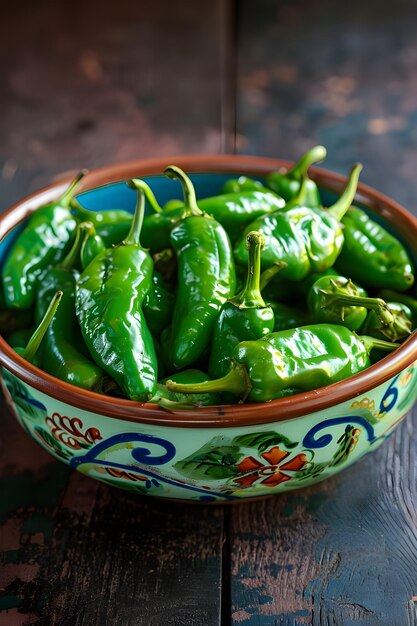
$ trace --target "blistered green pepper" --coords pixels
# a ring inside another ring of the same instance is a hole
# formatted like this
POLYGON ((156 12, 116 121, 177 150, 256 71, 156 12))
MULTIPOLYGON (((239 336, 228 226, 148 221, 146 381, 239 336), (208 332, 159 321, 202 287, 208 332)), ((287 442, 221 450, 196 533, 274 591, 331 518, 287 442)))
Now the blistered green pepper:
POLYGON ((307 325, 311 323, 310 314, 305 308, 292 306, 284 303, 269 301, 268 302, 274 313, 274 332, 278 332, 280 331, 307 325))
POLYGON ((37 354, 47 331, 56 313, 60 303, 63 293, 59 291, 54 294, 54 295, 46 308, 45 314, 38 326, 29 339, 27 343, 26 347, 20 346, 13 346, 16 353, 35 365, 38 365, 37 354))
POLYGON ((314 209, 302 206, 305 188, 304 182, 301 188, 300 195, 294 202, 295 206, 288 205, 283 209, 266 215, 254 221, 245 229, 244 234, 235 247, 234 251, 236 262, 242 264, 247 263, 247 252, 245 248, 244 239, 250 230, 260 231, 264 235, 265 243, 261 260, 263 269, 271 266, 277 261, 285 261, 288 266, 281 271, 282 278, 298 281, 302 280, 312 272, 323 272, 332 267, 339 254, 343 244, 343 234, 340 221, 350 206, 355 196, 359 176, 362 166, 358 164, 353 167, 347 184, 343 193, 337 202, 330 208, 326 210, 318 208, 314 209))
POLYGON ((264 184, 259 181, 243 175, 236 178, 232 178, 227 181, 223 186, 221 192, 222 194, 239 193, 247 191, 270 191, 264 184))
POLYGON ((190 180, 183 171, 174 166, 168 166, 164 173, 171 178, 179 180, 183 189, 185 210, 182 218, 171 231, 170 240, 178 259, 178 288, 171 327, 162 336, 162 344, 167 351, 168 361, 174 369, 183 369, 198 360, 210 342, 214 324, 223 303, 235 293, 236 280, 234 262, 229 238, 221 224, 200 210, 197 204, 194 188, 190 180))
POLYGON ((229 370, 231 354, 235 346, 242 341, 258 339, 264 335, 273 331, 274 327, 274 314, 271 307, 265 304, 260 291, 260 255, 264 241, 262 235, 256 232, 250 232, 247 237, 247 244, 249 252, 246 284, 242 291, 232 298, 226 301, 222 306, 214 326, 208 369, 210 376, 215 377, 221 377, 229 370))
POLYGON ((143 302, 152 285, 153 263, 151 256, 140 244, 140 234, 144 211, 144 197, 142 192, 138 192, 138 200, 130 231, 121 244, 115 247, 105 250, 92 261, 80 276, 76 291, 76 312, 85 342, 95 362, 111 376, 123 393, 130 399, 141 402, 147 401, 154 395, 157 379, 157 361, 152 337, 145 320, 142 309, 143 302))
POLYGON ((70 205, 77 186, 87 172, 83 170, 74 180, 62 196, 57 200, 39 208, 30 216, 23 230, 18 236, 5 261, 2 273, 5 303, 8 308, 27 309, 33 306, 35 301, 37 280, 47 267, 55 264, 64 256, 77 224, 70 210, 70 205))
POLYGON ((83 241, 80 252, 80 257, 81 269, 84 270, 89 264, 93 259, 106 249, 104 241, 100 235, 98 235, 93 224, 91 223, 90 231, 83 241))
POLYGON ((321 203, 320 194, 317 186, 315 182, 307 177, 308 168, 315 163, 320 162, 325 159, 327 152, 323 146, 317 145, 310 150, 289 170, 280 170, 269 174, 266 178, 266 185, 281 196, 287 202, 293 200, 298 194, 303 180, 307 178, 304 206, 312 208, 320 207, 321 203))
POLYGON ((75 198, 70 202, 75 216, 79 222, 91 222, 94 226, 97 235, 101 238, 104 243, 105 247, 109 247, 120 244, 129 232, 132 221, 132 214, 127 211, 120 209, 114 209, 103 211, 96 211, 87 209, 80 204, 75 198))
MULTIPOLYGON (((154 397, 149 401, 152 403, 157 403, 161 406, 168 409, 191 408, 198 406, 209 406, 221 404, 222 399, 220 394, 204 393, 196 394, 191 397, 187 394, 169 391, 165 385, 167 379, 163 379, 157 385, 154 397)), ((212 379, 205 372, 195 369, 178 372, 170 376, 170 380, 179 383, 183 383, 187 382, 198 383, 209 381, 212 379)))
POLYGON ((78 387, 90 390, 101 391, 104 376, 104 372, 92 359, 88 353, 77 320, 75 308, 75 297, 76 283, 80 273, 76 268, 80 262, 80 251, 85 240, 90 235, 92 223, 82 223, 77 226, 76 236, 74 243, 66 257, 57 265, 47 271, 38 285, 36 305, 36 318, 37 324, 45 314, 46 306, 57 289, 64 291, 60 306, 46 333, 45 338, 39 350, 39 361, 42 369, 61 380, 78 387))
POLYGON ((374 310, 369 312, 361 329, 361 332, 374 337, 390 341, 397 342, 403 340, 411 334, 412 330, 412 313, 408 306, 402 303, 396 302, 388 302, 387 307, 392 317, 392 322, 389 324, 383 324, 374 310))
POLYGON ((385 288, 405 291, 412 286, 414 279, 414 269, 408 254, 401 242, 378 223, 373 220, 363 211, 356 207, 352 207, 342 219, 344 238, 344 244, 335 266, 341 273, 370 288, 385 288))
POLYGON ((393 302, 405 304, 410 311, 412 315, 412 327, 413 329, 417 328, 417 299, 409 295, 410 294, 399 293, 392 290, 384 289, 379 292, 378 296, 385 300, 389 302, 393 302))
POLYGON ((154 271, 152 285, 148 293, 145 298, 143 305, 143 311, 148 327, 154 338, 159 338, 162 332, 170 323, 173 311, 175 299, 175 295, 169 289, 162 275, 158 272, 154 271))
POLYGON ((180 384, 167 380, 166 385, 170 391, 184 393, 217 393, 228 392, 243 400, 254 402, 265 402, 287 396, 316 389, 345 379, 365 369, 371 364, 369 354, 373 347, 391 351, 400 346, 371 337, 357 335, 344 326, 325 324, 297 328, 270 334, 259 340, 242 342, 233 351, 230 370, 223 378, 204 383, 194 384, 180 384))

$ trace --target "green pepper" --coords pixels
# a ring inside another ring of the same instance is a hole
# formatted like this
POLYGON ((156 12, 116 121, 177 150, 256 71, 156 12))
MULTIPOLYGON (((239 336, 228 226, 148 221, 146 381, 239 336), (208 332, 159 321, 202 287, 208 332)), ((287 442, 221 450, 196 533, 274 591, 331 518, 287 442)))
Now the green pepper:
POLYGON ((93 224, 91 223, 90 231, 87 237, 84 238, 81 248, 80 253, 80 257, 81 269, 84 270, 94 258, 104 251, 106 247, 103 238, 99 235, 97 233, 93 224))
POLYGON ((201 210, 207 213, 222 224, 233 243, 239 236, 241 231, 250 223, 257 218, 283 208, 285 204, 284 200, 279 196, 268 190, 248 190, 246 191, 220 195, 199 200, 198 205, 201 210))
MULTIPOLYGON (((204 393, 194 395, 190 404, 190 395, 169 391, 165 385, 167 379, 163 379, 157 385, 155 395, 149 402, 156 403, 165 408, 192 408, 196 406, 209 406, 221 404, 222 400, 220 394, 204 393)), ((191 369, 173 374, 170 379, 178 383, 199 383, 211 380, 210 376, 199 370, 195 369, 191 369)))
POLYGON ((70 204, 74 193, 80 181, 87 172, 83 170, 74 180, 62 196, 57 200, 41 207, 34 212, 28 220, 23 231, 19 234, 4 263, 2 275, 5 301, 8 308, 27 309, 33 306, 35 301, 37 280, 47 267, 56 263, 64 256, 73 233, 77 224, 71 213, 70 204))
POLYGON ((221 377, 228 371, 232 352, 235 346, 242 341, 258 339, 264 335, 273 331, 274 327, 274 314, 271 307, 265 304, 260 291, 260 255, 264 240, 262 234, 255 232, 250 232, 247 237, 247 244, 249 252, 246 284, 243 290, 237 295, 225 302, 220 309, 219 315, 214 326, 208 370, 211 377, 221 377))
POLYGON ((182 369, 197 361, 210 342, 213 328, 221 306, 235 292, 236 280, 234 262, 229 238, 221 224, 201 211, 197 205, 194 188, 190 180, 184 172, 175 166, 168 166, 164 172, 168 177, 179 180, 183 188, 185 210, 182 218, 172 230, 170 237, 172 246, 176 252, 178 263, 178 290, 173 315, 172 326, 162 334, 162 343, 167 352, 168 360, 174 369, 182 369))
POLYGON ((104 211, 96 211, 87 209, 80 204, 75 198, 71 203, 75 217, 80 222, 91 222, 94 226, 97 235, 103 240, 105 247, 110 247, 118 244, 128 235, 132 222, 132 215, 127 211, 120 209, 115 209, 104 211))
POLYGON ((7 335, 7 342, 12 348, 24 346, 28 343, 34 331, 34 327, 32 327, 16 330, 11 333, 7 335))
POLYGON ((270 191, 264 184, 259 181, 243 175, 236 178, 232 178, 227 181, 223 186, 221 192, 222 194, 239 193, 249 191, 270 191))
POLYGON ((386 289, 379 291, 378 296, 387 301, 392 302, 401 303, 406 305, 410 311, 412 316, 412 325, 413 329, 417 328, 417 299, 409 295, 410 294, 399 293, 391 290, 386 289))
POLYGON ((279 275, 275 277, 276 271, 271 281, 269 279, 267 284, 264 289, 262 285, 263 277, 268 280, 268 274, 274 267, 264 270, 261 276, 261 290, 265 298, 271 300, 284 303, 293 302, 300 303, 304 303, 311 286, 320 278, 324 276, 337 276, 340 274, 332 268, 330 268, 321 273, 314 272, 301 281, 292 281, 281 278, 279 275))
POLYGON ((403 340, 412 333, 412 313, 406 304, 395 302, 388 302, 387 307, 392 317, 392 322, 389 324, 383 324, 374 310, 369 312, 361 329, 361 332, 377 338, 395 342, 403 340))
MULTIPOLYGON (((198 206, 200 210, 206 213, 222 224, 232 241, 236 240, 241 230, 250 222, 258 217, 284 207, 285 203, 283 199, 268 189, 262 190, 255 189, 236 193, 224 194, 216 196, 203 198, 198 201, 198 206)), ((143 190, 150 205, 154 211, 153 215, 147 216, 144 221, 144 230, 147 242, 153 251, 168 246, 169 233, 184 211, 184 205, 180 207, 176 201, 169 209, 160 207, 151 189, 144 181, 134 180, 135 184, 143 190)))
MULTIPOLYGON (((266 185, 281 196, 287 203, 298 195, 303 180, 307 178, 307 173, 308 169, 312 164, 320 162, 325 159, 327 152, 325 148, 319 145, 314 147, 305 154, 301 158, 290 170, 280 170, 269 174, 266 178, 266 185)), ((320 207, 321 203, 320 194, 316 183, 310 179, 307 179, 304 206, 312 208, 320 207)))
POLYGON ((15 352, 24 358, 29 362, 37 365, 37 353, 47 331, 56 313, 63 295, 62 291, 57 291, 50 301, 45 311, 44 317, 43 317, 38 326, 29 339, 25 347, 19 346, 14 346, 15 352))
POLYGON ((143 302, 152 285, 153 263, 151 256, 140 244, 140 234, 144 211, 144 194, 138 191, 138 200, 130 231, 121 244, 116 247, 105 250, 92 261, 81 275, 76 288, 76 312, 83 336, 89 350, 96 363, 111 376, 124 394, 129 398, 140 402, 149 400, 154 394, 157 378, 157 361, 152 336, 146 324, 142 309, 143 302))
POLYGON ((365 369, 371 364, 369 354, 374 347, 390 351, 400 346, 371 337, 357 335, 344 326, 325 324, 301 327, 270 334, 257 341, 242 342, 235 347, 229 372, 222 378, 204 383, 194 384, 178 384, 168 380, 166 384, 168 390, 181 393, 216 393, 229 392, 242 399, 254 402, 265 402, 287 396, 316 389, 345 379, 365 369))
POLYGON ((143 302, 143 312, 149 329, 154 338, 159 338, 162 332, 170 323, 174 306, 175 296, 168 288, 163 277, 160 273, 155 271, 153 275, 153 283, 143 302))
POLYGON ((336 268, 343 274, 362 284, 366 287, 394 289, 400 291, 406 291, 414 282, 414 270, 408 254, 404 247, 397 238, 392 235, 379 224, 373 220, 363 211, 356 207, 352 207, 342 219, 344 238, 344 244, 336 263, 336 268))
POLYGON ((343 234, 340 221, 350 206, 355 196, 359 176, 362 166, 358 164, 352 168, 347 185, 342 195, 332 207, 326 210, 318 208, 314 209, 299 205, 303 200, 306 189, 304 180, 299 196, 293 201, 294 205, 289 204, 283 209, 266 215, 252 222, 247 228, 235 247, 234 251, 236 263, 247 264, 247 252, 244 244, 247 233, 251 230, 261 231, 265 238, 265 247, 263 251, 261 260, 263 269, 271 266, 277 261, 284 261, 289 265, 281 271, 282 278, 300 281, 313 272, 321 273, 332 267, 339 254, 343 244, 343 234))
POLYGON ((21 310, 13 309, 7 309, 6 306, 3 293, 0 284, 0 334, 4 335, 10 333, 24 329, 32 325, 34 316, 33 309, 25 309, 21 310))
POLYGON ((75 241, 67 256, 56 266, 49 269, 39 282, 37 294, 36 311, 36 317, 37 323, 44 316, 46 305, 52 295, 58 288, 64 291, 60 306, 47 331, 45 339, 39 351, 39 361, 43 370, 63 381, 81 388, 90 390, 101 391, 104 377, 104 371, 94 363, 88 353, 78 323, 75 310, 75 298, 76 282, 79 277, 79 273, 76 268, 79 264, 80 251, 85 240, 90 234, 92 224, 87 222, 79 224, 77 228, 75 241))
POLYGON ((311 321, 309 312, 301 308, 278 302, 268 301, 274 313, 274 332, 280 331, 307 325, 311 323, 311 321))
MULTIPOLYGON (((367 293, 363 288, 355 284, 349 279, 339 275, 331 275, 318 278, 311 286, 307 295, 307 304, 314 323, 330 323, 341 324, 355 331, 360 329, 367 315, 367 309, 364 304, 363 299, 372 300, 372 305, 376 306, 379 310, 385 306, 382 300, 367 299, 367 293), (342 298, 349 297, 349 304, 342 298)), ((392 321, 390 316, 388 321, 392 321)))
POLYGON ((346 326, 352 330, 359 330, 367 317, 367 310, 370 310, 379 321, 379 325, 387 330, 386 338, 390 336, 396 326, 394 317, 388 304, 380 298, 368 298, 364 290, 349 279, 341 276, 320 278, 312 287, 308 296, 308 304, 315 322, 339 323, 346 326))

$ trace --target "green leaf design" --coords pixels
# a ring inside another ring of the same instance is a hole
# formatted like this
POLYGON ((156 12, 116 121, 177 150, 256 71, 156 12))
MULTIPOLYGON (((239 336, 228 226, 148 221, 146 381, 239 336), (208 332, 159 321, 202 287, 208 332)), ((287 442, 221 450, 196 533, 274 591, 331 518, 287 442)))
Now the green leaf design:
POLYGON ((237 464, 242 455, 240 452, 239 447, 231 442, 225 443, 224 437, 220 436, 214 438, 197 451, 188 457, 182 460, 177 462, 174 466, 178 473, 193 479, 218 480, 235 476, 239 472, 237 464))
POLYGON ((71 458, 72 456, 49 432, 42 428, 36 425, 35 430, 42 442, 49 448, 53 448, 55 453, 62 458, 67 460, 71 458))
POLYGON ((248 448, 255 448, 259 450, 259 452, 263 452, 271 447, 282 444, 289 450, 296 448, 299 442, 293 442, 285 436, 274 431, 268 431, 264 432, 253 433, 236 437, 233 441, 239 446, 242 446, 248 448))
POLYGON ((297 481, 301 482, 318 477, 329 465, 327 462, 319 463, 310 462, 304 467, 300 470, 294 474, 293 480, 297 480, 297 481))
POLYGON ((7 370, 3 370, 2 375, 5 384, 11 396, 17 411, 24 417, 34 421, 43 421, 47 414, 47 409, 39 402, 31 397, 27 389, 18 378, 9 373, 7 370))

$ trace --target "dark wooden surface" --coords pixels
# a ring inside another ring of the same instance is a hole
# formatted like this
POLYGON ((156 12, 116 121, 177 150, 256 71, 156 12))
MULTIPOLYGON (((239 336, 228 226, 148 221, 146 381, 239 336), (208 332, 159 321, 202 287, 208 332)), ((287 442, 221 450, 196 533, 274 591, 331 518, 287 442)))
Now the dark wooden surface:
MULTIPOLYGON (((337 3, 325 0, 248 1, 180 1, 100 3, 96 0, 68 4, 26 0, 9 7, 3 15, 0 49, 0 204, 2 208, 66 171, 147 156, 176 153, 233 151, 294 157, 319 140, 329 148, 328 167, 345 172, 355 159, 365 163, 363 178, 416 211, 417 131, 417 47, 416 40, 417 14, 412 0, 382 3, 372 0, 337 3)), ((190 506, 139 499, 70 471, 29 440, 3 405, 0 420, 0 626, 40 625, 237 626, 357 626, 409 626, 417 624, 416 436, 411 415, 379 450, 344 473, 317 486, 260 503, 224 508, 190 506)))

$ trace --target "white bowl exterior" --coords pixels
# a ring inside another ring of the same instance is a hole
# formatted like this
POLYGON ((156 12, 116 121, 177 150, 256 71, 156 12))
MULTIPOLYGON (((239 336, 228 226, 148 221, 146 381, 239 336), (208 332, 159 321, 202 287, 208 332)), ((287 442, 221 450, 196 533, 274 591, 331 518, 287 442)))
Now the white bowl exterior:
POLYGON ((173 427, 126 421, 77 409, 29 386, 4 368, 2 374, 5 394, 21 425, 38 443, 56 457, 90 477, 135 492, 159 497, 204 502, 227 502, 275 494, 303 487, 328 477, 347 467, 375 448, 389 436, 393 429, 409 411, 417 397, 417 361, 397 376, 365 394, 324 410, 293 419, 264 424, 218 428, 173 427))

